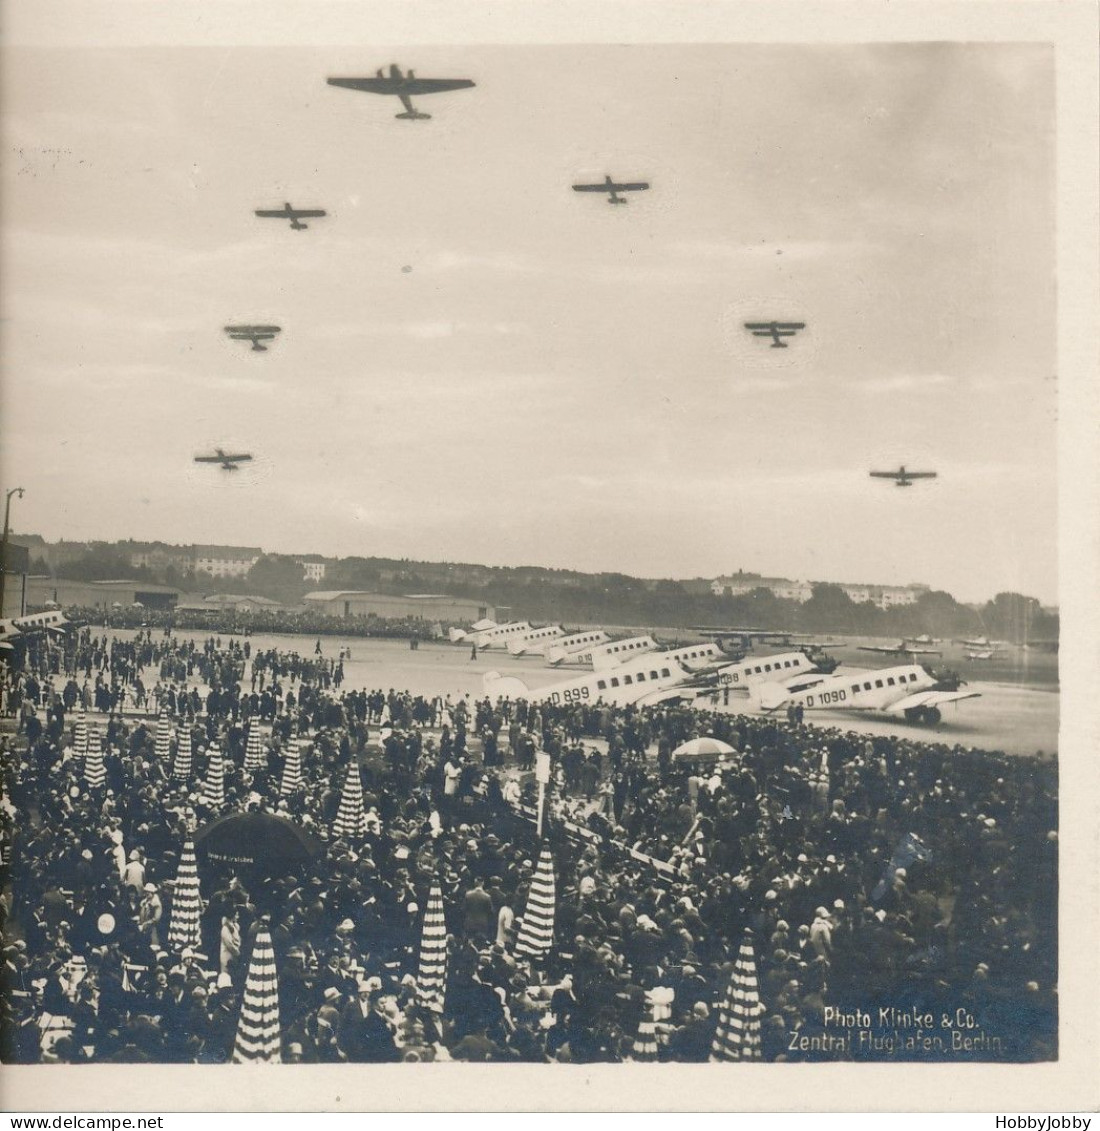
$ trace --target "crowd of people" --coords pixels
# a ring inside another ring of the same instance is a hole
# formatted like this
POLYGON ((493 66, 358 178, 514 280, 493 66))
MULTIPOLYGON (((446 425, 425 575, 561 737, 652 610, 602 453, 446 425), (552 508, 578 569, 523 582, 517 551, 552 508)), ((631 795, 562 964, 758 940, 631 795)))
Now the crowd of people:
POLYGON ((279 983, 280 1053, 285 1062, 440 1060, 616 1062, 637 1056, 643 1021, 654 1024, 659 1060, 706 1061, 740 948, 747 939, 755 954, 762 1056, 767 1061, 861 1056, 801 1039, 826 1033, 825 1012, 902 1004, 967 1014, 1000 1042, 999 1059, 1037 1061, 1057 1057, 1057 767, 1053 762, 686 707, 547 706, 341 687, 334 660, 253 648, 249 641, 139 635, 120 641, 87 630, 32 655, 4 681, 9 730, 2 739, 3 991, 0 1055, 4 1061, 221 1063, 231 1058, 252 950, 261 931, 271 935, 279 983), (222 812, 265 810, 302 828, 314 847, 307 861, 238 867, 200 858, 202 912, 199 944, 174 949, 168 939, 185 843, 222 812), (550 952, 534 957, 517 947, 543 842, 551 846, 557 894, 550 952), (433 883, 441 888, 447 935, 446 994, 440 1011, 418 985, 421 933, 433 883), (104 733, 104 783, 90 786, 74 745, 78 712, 104 733), (337 835, 349 766, 357 766, 366 817, 361 835, 337 835), (532 822, 537 753, 551 758, 544 842, 532 822), (675 748, 701 734, 722 739, 733 751, 719 760, 680 760, 675 748), (208 805, 202 785, 213 759, 224 760, 224 804, 208 805), (146 715, 104 709, 94 690, 102 684, 146 715), (263 732, 262 765, 245 769, 248 731, 263 732), (185 733, 195 756, 186 781, 172 776, 185 733), (301 753, 301 782, 282 789, 291 742, 301 753))

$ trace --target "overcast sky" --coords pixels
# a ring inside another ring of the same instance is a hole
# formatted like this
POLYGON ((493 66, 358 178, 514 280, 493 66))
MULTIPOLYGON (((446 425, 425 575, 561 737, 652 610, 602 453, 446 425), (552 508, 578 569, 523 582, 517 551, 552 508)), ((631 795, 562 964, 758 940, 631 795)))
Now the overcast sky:
POLYGON ((929 584, 974 601, 1008 588, 1057 601, 1053 53, 1041 45, 382 48, 8 49, 5 57, 3 199, 3 483, 28 489, 13 505, 13 529, 45 536, 258 545, 272 551, 395 556, 690 577, 749 570, 801 579, 929 584), (417 100, 432 121, 396 121, 397 101, 326 86, 326 76, 368 74, 395 61, 425 77, 471 77, 476 88, 417 100), (653 183, 622 208, 569 187, 606 174, 653 183), (233 321, 276 322, 284 331, 266 354, 221 333, 233 321), (252 213, 287 201, 330 213, 302 233, 252 213), (806 321, 786 351, 746 334, 746 319, 806 321), (233 475, 191 461, 215 445, 255 452, 254 466, 233 475), (866 473, 902 463, 940 477, 903 491, 866 473))

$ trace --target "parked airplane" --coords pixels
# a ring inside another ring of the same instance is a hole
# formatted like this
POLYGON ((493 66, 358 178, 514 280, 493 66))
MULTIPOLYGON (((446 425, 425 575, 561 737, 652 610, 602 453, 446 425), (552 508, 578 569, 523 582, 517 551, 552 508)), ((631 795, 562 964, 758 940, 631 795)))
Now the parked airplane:
POLYGON ((525 633, 507 640, 507 647, 509 652, 514 655, 534 654, 543 653, 549 645, 565 636, 564 629, 559 626, 547 626, 542 628, 532 629, 525 633))
POLYGON ((508 623, 501 625, 495 625, 467 635, 464 641, 475 645, 479 650, 505 644, 510 640, 531 631, 531 625, 526 621, 508 623))
POLYGON ((50 610, 48 611, 0 620, 0 643, 10 648, 11 641, 19 637, 30 635, 45 631, 64 632, 71 626, 71 622, 66 618, 61 610, 50 610))
POLYGON ((324 217, 328 214, 323 210, 317 209, 294 209, 288 201, 282 209, 272 210, 255 209, 255 216, 263 218, 272 218, 289 219, 291 230, 306 230, 309 225, 299 222, 304 218, 317 218, 324 217))
POLYGON ((967 651, 965 655, 967 659, 979 661, 991 661, 994 655, 994 650, 984 650, 982 651, 967 651))
POLYGON ((591 664, 594 670, 599 671, 615 667, 629 659, 641 654, 658 651, 659 645, 652 636, 646 635, 619 640, 615 640, 595 647, 591 651, 591 664))
POLYGON ((955 641, 965 647, 975 649, 981 651, 997 651, 1004 650, 1007 646, 1000 642, 990 640, 983 635, 972 639, 962 639, 955 641))
POLYGON ((625 205, 629 202, 618 194, 627 192, 648 190, 650 186, 647 182, 617 183, 608 175, 603 183, 589 184, 573 184, 572 189, 578 192, 590 192, 609 193, 608 203, 625 205))
POLYGON ((869 472, 870 477, 892 479, 897 487, 909 487, 916 479, 926 479, 938 477, 936 472, 908 472, 903 464, 898 471, 885 472, 881 471, 873 471, 869 472))
POLYGON ((235 454, 226 454, 222 448, 215 448, 216 454, 207 456, 194 456, 194 463, 209 463, 220 464, 222 470, 229 471, 239 470, 239 463, 252 461, 252 455, 247 453, 235 454))
POLYGON ((411 69, 404 76, 397 64, 391 64, 387 78, 380 67, 374 78, 327 78, 327 84, 335 86, 365 92, 399 97, 406 112, 396 114, 395 118, 407 120, 428 120, 432 115, 415 110, 411 100, 412 95, 425 95, 473 87, 476 83, 467 79, 418 79, 411 69))
POLYGON ((266 351, 267 347, 259 343, 266 341, 273 340, 280 331, 280 327, 265 325, 241 325, 237 326, 225 326, 225 331, 232 340, 251 341, 253 351, 266 351))
POLYGON ((553 666, 562 663, 579 662, 590 663, 591 659, 581 660, 581 655, 590 653, 591 648, 611 641, 610 635, 602 630, 591 630, 563 637, 553 642, 545 651, 547 662, 553 666))
POLYGON ((612 706, 650 705, 673 699, 694 699, 698 693, 687 687, 692 674, 673 661, 653 653, 634 657, 610 670, 586 673, 570 680, 531 690, 522 680, 493 671, 483 677, 484 694, 492 699, 524 699, 531 703, 558 705, 601 702, 612 706))
POLYGON ((942 655, 940 650, 912 646, 909 642, 904 640, 893 646, 881 646, 867 645, 857 646, 857 650, 872 652, 893 656, 910 655, 942 655))
POLYGON ((914 637, 908 637, 904 638, 905 643, 913 643, 921 645, 941 644, 940 638, 934 638, 925 633, 914 637))
POLYGON ((935 672, 929 667, 913 664, 866 672, 848 672, 836 674, 808 689, 796 690, 773 683, 760 685, 755 694, 761 709, 767 712, 790 706, 799 706, 806 710, 855 710, 904 715, 907 720, 935 725, 941 718, 940 706, 946 703, 980 696, 978 692, 958 690, 964 684, 955 673, 935 672))
POLYGON ((805 322, 747 322, 743 324, 754 336, 769 337, 773 339, 771 348, 788 348, 787 342, 781 341, 781 338, 794 336, 797 332, 805 327, 805 322))

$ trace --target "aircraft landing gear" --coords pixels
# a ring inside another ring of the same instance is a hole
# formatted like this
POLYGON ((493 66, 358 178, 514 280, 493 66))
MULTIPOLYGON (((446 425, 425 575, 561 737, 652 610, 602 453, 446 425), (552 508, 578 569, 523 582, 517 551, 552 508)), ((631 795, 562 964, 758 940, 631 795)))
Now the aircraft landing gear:
POLYGON ((911 708, 904 711, 904 716, 907 721, 917 723, 934 726, 940 722, 942 717, 940 710, 935 706, 926 708, 922 707, 911 708))

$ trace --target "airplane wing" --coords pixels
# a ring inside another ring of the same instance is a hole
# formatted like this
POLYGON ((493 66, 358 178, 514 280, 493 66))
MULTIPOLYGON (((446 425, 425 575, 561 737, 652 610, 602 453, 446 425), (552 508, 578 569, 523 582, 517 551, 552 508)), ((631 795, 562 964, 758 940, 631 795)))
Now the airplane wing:
POLYGON ((473 87, 475 83, 471 80, 465 79, 421 79, 416 78, 403 80, 401 84, 403 91, 410 95, 423 95, 473 87))
MULTIPOLYGON (((893 479, 899 479, 899 473, 893 472, 881 472, 873 471, 869 473, 870 477, 893 479)), ((906 478, 914 478, 912 474, 908 472, 904 474, 906 478)))
POLYGON ((327 83, 334 86, 371 93, 386 94, 393 94, 397 92, 393 89, 396 83, 390 78, 369 77, 371 78, 328 78, 327 83))
POLYGON ((907 472, 905 474, 906 479, 916 479, 933 478, 937 477, 937 473, 933 472, 907 472))
POLYGON ((249 454, 232 454, 230 455, 226 455, 223 460, 215 460, 215 462, 240 462, 251 461, 253 457, 249 454))
POLYGON ((886 713, 902 713, 913 708, 935 706, 942 704, 981 696, 981 692, 967 691, 957 691, 951 692, 945 691, 928 690, 915 693, 885 708, 886 713))
POLYGON ((921 648, 907 647, 903 650, 908 654, 913 655, 934 655, 938 656, 943 654, 939 649, 931 649, 921 648))
POLYGON ((615 191, 637 191, 649 189, 649 184, 645 182, 638 182, 634 183, 618 183, 611 186, 615 191))
POLYGON ((257 217, 272 218, 281 218, 285 219, 289 214, 286 209, 270 210, 257 209, 254 213, 257 217))
MULTIPOLYGON (((606 184, 576 184, 572 186, 574 191, 583 192, 595 192, 606 193, 610 190, 606 184)), ((623 186, 613 186, 620 189, 623 186)))
POLYGON ((298 218, 315 218, 324 217, 328 214, 324 210, 316 209, 291 209, 292 215, 298 218))
POLYGON ((194 458, 194 462, 205 463, 222 463, 223 461, 221 457, 215 456, 199 456, 194 458))
POLYGON ((883 646, 857 646, 857 650, 865 651, 890 655, 896 655, 908 651, 908 649, 883 646))

